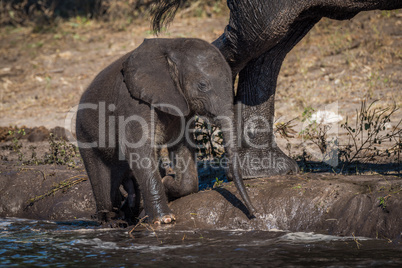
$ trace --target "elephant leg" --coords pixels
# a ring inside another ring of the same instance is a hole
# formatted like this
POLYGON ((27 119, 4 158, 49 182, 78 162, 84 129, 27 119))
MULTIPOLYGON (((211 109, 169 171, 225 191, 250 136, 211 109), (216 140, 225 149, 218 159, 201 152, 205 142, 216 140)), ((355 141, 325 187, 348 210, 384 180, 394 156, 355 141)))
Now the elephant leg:
POLYGON ((280 174, 285 174, 298 171, 298 165, 294 160, 285 155, 276 144, 273 129, 274 118, 275 112, 274 108, 277 79, 282 63, 286 55, 310 29, 319 19, 315 19, 301 23, 300 27, 288 33, 279 43, 257 58, 248 62, 239 75, 238 93, 236 97, 236 107, 239 135, 241 138, 241 147, 239 151, 240 159, 242 166, 243 178, 250 178, 263 177, 280 174))
POLYGON ((265 5, 260 10, 240 1, 231 1, 227 3, 231 11, 231 18, 224 34, 212 43, 222 52, 231 67, 234 78, 239 72, 239 83, 235 101, 236 105, 235 110, 239 136, 239 158, 241 162, 243 178, 251 178, 264 177, 298 171, 298 167, 295 161, 290 158, 277 147, 273 132, 275 95, 277 79, 282 63, 286 55, 309 31, 320 19, 320 16, 304 17, 301 6, 294 5, 286 12, 273 13, 269 11, 273 6, 265 5), (281 31, 277 31, 276 22, 283 23, 281 31), (270 13, 274 16, 264 16, 270 13), (295 22, 298 27, 293 27, 295 22))
MULTIPOLYGON (((239 92, 236 110, 239 126, 238 132, 241 137, 241 146, 239 150, 239 156, 242 167, 243 178, 255 178, 281 174, 285 174, 298 171, 298 167, 296 162, 284 154, 276 144, 273 130, 274 116, 274 107, 276 83, 276 74, 270 72, 273 65, 268 65, 263 61, 270 55, 264 55, 258 59, 249 63, 242 71, 239 78, 239 92)), ((275 67, 279 69, 280 65, 275 67)))
POLYGON ((170 176, 175 177, 175 172, 173 168, 173 164, 172 161, 169 156, 169 152, 167 148, 167 146, 163 146, 163 147, 159 149, 159 155, 158 153, 159 159, 159 171, 161 175, 162 178, 166 176, 170 176))
POLYGON ((143 199, 144 210, 149 219, 153 223, 170 223, 175 220, 175 217, 168 206, 168 202, 158 168, 156 153, 152 148, 150 144, 145 144, 141 151, 128 148, 125 155, 131 169, 133 175, 138 183, 143 199))
POLYGON ((80 149, 80 153, 84 162, 88 176, 90 180, 96 204, 97 210, 97 217, 100 222, 108 222, 117 216, 115 208, 114 210, 114 196, 112 199, 112 170, 111 166, 106 164, 99 156, 99 154, 96 150, 92 149, 80 149))
POLYGON ((121 206, 121 209, 124 213, 125 219, 130 223, 135 223, 140 213, 140 204, 141 198, 140 194, 139 187, 134 177, 130 172, 126 172, 124 178, 120 187, 120 191, 124 198, 124 202, 121 206))
POLYGON ((174 175, 166 176, 162 179, 163 184, 167 195, 170 200, 175 199, 194 193, 198 192, 198 177, 197 170, 194 153, 186 145, 180 144, 172 150, 171 149, 174 166, 174 175))

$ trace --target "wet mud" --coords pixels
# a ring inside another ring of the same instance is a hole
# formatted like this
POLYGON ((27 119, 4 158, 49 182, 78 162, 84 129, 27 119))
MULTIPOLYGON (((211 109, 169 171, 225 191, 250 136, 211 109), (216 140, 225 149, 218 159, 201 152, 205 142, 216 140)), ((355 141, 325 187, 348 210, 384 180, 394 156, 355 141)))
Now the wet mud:
POLYGON ((248 192, 253 203, 259 213, 251 220, 247 215, 247 211, 232 182, 223 187, 201 192, 179 199, 172 203, 171 207, 180 220, 179 224, 185 224, 204 228, 221 229, 272 230, 276 229, 293 231, 314 232, 325 234, 347 236, 362 236, 378 238, 391 238, 400 237, 402 229, 400 223, 402 208, 401 190, 402 184, 402 179, 395 176, 366 175, 362 176, 350 176, 326 174, 315 174, 284 175, 246 181, 248 192))
MULTIPOLYGON (((277 176, 245 181, 251 199, 258 212, 254 217, 250 218, 246 209, 232 182, 223 184, 219 187, 202 191, 176 200, 169 204, 176 216, 176 224, 161 227, 164 228, 183 229, 272 230, 300 231, 345 236, 359 236, 394 239, 401 236, 402 190, 402 178, 394 176, 370 175, 354 176, 306 173, 302 174, 277 176)), ((93 219, 96 209, 90 184, 82 164, 75 167, 59 165, 22 165, 18 162, 2 160, 0 164, 0 217, 14 217, 44 220, 62 220, 93 219)))

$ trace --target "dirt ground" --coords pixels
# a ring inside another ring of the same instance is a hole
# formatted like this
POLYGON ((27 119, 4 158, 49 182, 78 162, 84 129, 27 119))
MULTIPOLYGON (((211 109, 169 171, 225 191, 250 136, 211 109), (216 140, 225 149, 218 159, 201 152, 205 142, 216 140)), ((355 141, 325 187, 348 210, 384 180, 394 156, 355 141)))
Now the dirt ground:
MULTIPOLYGON (((43 125, 48 128, 62 126, 66 113, 78 103, 80 96, 96 74, 118 57, 135 48, 146 38, 153 38, 148 21, 136 21, 117 31, 115 25, 75 18, 40 33, 34 33, 32 28, 17 28, 3 27, 0 31, 0 69, 1 103, 0 109, 2 126, 15 125, 38 126, 43 125)), ((340 112, 343 116, 353 113, 362 98, 366 96, 372 99, 380 99, 382 103, 402 105, 402 97, 400 93, 402 81, 402 26, 402 13, 398 11, 375 11, 362 13, 349 21, 338 21, 323 19, 314 28, 290 53, 285 60, 279 77, 276 101, 276 117, 290 119, 300 115, 305 107, 316 107, 338 101, 340 112)), ((194 37, 212 41, 222 33, 228 19, 227 15, 209 18, 177 18, 171 26, 159 37, 194 37)))
MULTIPOLYGON (((135 21, 130 24, 118 22, 108 23, 93 21, 77 17, 38 33, 31 27, 20 28, 4 27, 0 29, 0 100, 1 126, 37 127, 44 126, 49 129, 58 126, 73 128, 65 123, 68 112, 78 104, 80 96, 98 72, 117 58, 140 45, 144 38, 153 38, 149 21, 135 21)), ((276 119, 279 124, 300 116, 306 108, 311 107, 318 110, 335 103, 342 118, 354 118, 363 97, 370 101, 378 99, 376 106, 389 106, 395 104, 400 107, 402 103, 402 26, 402 13, 398 10, 365 12, 348 21, 336 21, 323 18, 313 29, 287 56, 279 76, 276 100, 276 119)), ((170 27, 159 37, 194 37, 212 41, 222 33, 228 19, 227 10, 218 15, 194 17, 178 16, 170 27)), ((290 143, 295 151, 301 142, 300 137, 296 136, 288 141, 278 137, 278 143, 285 150, 286 144, 290 143)), ((392 118, 390 128, 400 120, 402 114, 399 110, 392 118)), ((301 121, 296 121, 295 131, 299 132, 302 127, 301 121)))

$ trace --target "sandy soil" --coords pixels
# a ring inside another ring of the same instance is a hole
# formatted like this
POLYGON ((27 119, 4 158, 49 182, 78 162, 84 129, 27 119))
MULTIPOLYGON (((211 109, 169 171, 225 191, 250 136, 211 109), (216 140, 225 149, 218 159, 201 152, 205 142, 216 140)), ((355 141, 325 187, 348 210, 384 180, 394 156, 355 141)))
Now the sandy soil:
MULTIPOLYGON (((154 37, 150 31, 149 21, 137 21, 123 28, 110 24, 84 20, 77 18, 60 24, 42 33, 34 33, 32 28, 0 28, 0 50, 1 126, 15 125, 38 126, 43 125, 48 128, 64 125, 64 119, 68 111, 78 103, 81 94, 97 73, 114 60, 129 51, 136 48, 144 39, 154 37)), ((276 117, 286 121, 300 115, 306 106, 316 108, 337 101, 342 116, 350 115, 358 106, 361 99, 366 96, 370 99, 380 99, 382 103, 390 104, 394 102, 400 107, 402 100, 400 92, 402 82, 402 13, 395 11, 385 12, 362 12, 350 21, 336 21, 324 19, 298 44, 286 58, 279 77, 276 101, 276 117)), ((195 37, 213 41, 221 34, 228 19, 227 15, 208 18, 179 18, 159 37, 195 37)))
MULTIPOLYGON (((134 49, 141 44, 144 39, 155 37, 150 31, 149 22, 136 22, 123 31, 118 31, 111 25, 93 21, 83 23, 74 20, 62 24, 46 33, 36 34, 29 28, 4 28, 0 30, 0 56, 1 60, 0 67, 1 104, 0 108, 1 118, 1 126, 15 125, 32 127, 43 125, 48 128, 64 125, 64 120, 68 111, 78 104, 81 95, 97 73, 120 56, 134 49)), ((211 41, 218 37, 224 28, 226 18, 221 17, 212 19, 183 19, 172 25, 168 32, 159 37, 197 37, 211 41)))

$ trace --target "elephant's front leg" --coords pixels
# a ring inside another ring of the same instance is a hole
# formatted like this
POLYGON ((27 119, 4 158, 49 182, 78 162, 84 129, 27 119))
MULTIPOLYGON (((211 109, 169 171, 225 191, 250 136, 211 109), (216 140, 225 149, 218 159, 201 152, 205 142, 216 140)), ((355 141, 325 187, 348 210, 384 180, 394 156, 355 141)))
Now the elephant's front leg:
POLYGON ((298 167, 296 162, 287 156, 281 150, 276 144, 273 127, 275 111, 274 109, 277 78, 283 59, 277 57, 279 53, 271 53, 274 52, 279 52, 274 50, 266 53, 254 60, 250 61, 247 65, 240 73, 239 77, 238 94, 236 98, 236 110, 238 125, 238 132, 241 139, 241 147, 239 150, 240 160, 243 164, 242 168, 243 178, 249 178, 264 177, 298 171, 298 167))
POLYGON ((137 149, 127 149, 125 156, 129 164, 134 176, 138 182, 143 200, 145 212, 148 217, 150 222, 155 223, 170 223, 175 221, 175 217, 168 206, 168 202, 158 169, 158 163, 154 151, 150 145, 137 149))
MULTIPOLYGON (((263 5, 262 9, 257 9, 246 1, 227 1, 231 12, 231 18, 224 34, 213 43, 222 53, 230 64, 234 77, 240 70, 236 99, 237 105, 236 109, 238 121, 239 135, 242 140, 239 152, 242 165, 243 178, 249 178, 264 177, 277 174, 285 174, 292 171, 297 171, 298 167, 295 161, 285 155, 276 145, 273 132, 274 113, 274 102, 277 79, 282 63, 286 55, 309 31, 320 19, 319 16, 297 20, 297 27, 290 27, 298 17, 302 15, 303 6, 294 5, 285 12, 278 12, 272 11, 272 5, 263 5), (278 21, 283 25, 278 28, 278 21), (277 31, 280 27, 281 31, 277 31)), ((280 4, 278 7, 283 8, 280 4)))
POLYGON ((301 21, 298 28, 290 30, 280 41, 280 42, 255 59, 248 62, 245 68, 243 68, 239 75, 238 95, 236 97, 236 112, 240 122, 238 125, 241 138, 241 147, 239 152, 242 165, 243 178, 253 178, 281 174, 298 171, 298 166, 296 162, 280 150, 275 141, 273 127, 275 111, 274 107, 277 78, 284 59, 286 55, 314 25, 320 18, 314 18, 310 20, 301 21))

